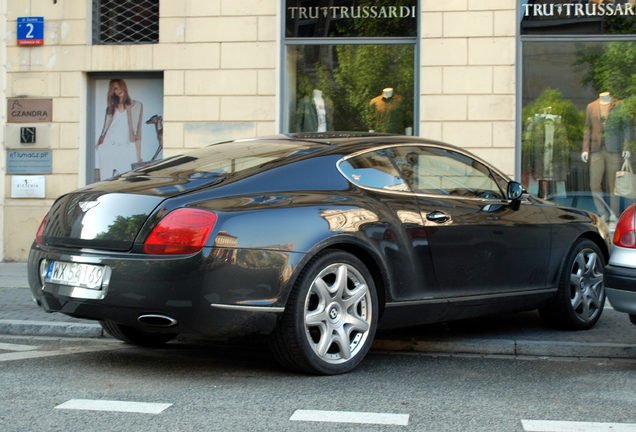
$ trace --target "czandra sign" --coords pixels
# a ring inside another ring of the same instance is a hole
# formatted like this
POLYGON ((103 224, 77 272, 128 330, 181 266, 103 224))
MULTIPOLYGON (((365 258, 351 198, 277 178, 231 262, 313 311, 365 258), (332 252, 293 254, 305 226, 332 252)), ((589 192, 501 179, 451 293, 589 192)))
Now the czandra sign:
POLYGON ((528 4, 522 5, 522 10, 525 17, 580 17, 619 16, 632 16, 636 15, 636 7, 630 3, 621 4, 617 3, 602 3, 598 4, 594 3, 581 4, 577 3, 552 3, 548 4, 528 4))
POLYGON ((12 123, 43 122, 52 122, 52 99, 39 99, 17 98, 9 98, 7 101, 7 113, 8 115, 7 122, 12 123))

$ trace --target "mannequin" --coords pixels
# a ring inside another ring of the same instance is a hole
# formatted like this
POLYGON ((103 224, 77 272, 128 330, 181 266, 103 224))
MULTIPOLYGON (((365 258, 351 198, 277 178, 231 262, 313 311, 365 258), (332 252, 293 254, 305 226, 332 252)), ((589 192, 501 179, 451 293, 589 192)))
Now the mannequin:
POLYGON ((608 91, 599 94, 599 98, 588 104, 586 111, 586 120, 581 159, 585 164, 589 162, 590 176, 590 186, 599 215, 605 220, 610 219, 603 203, 603 193, 602 184, 604 179, 608 188, 606 192, 610 193, 610 206, 615 213, 619 215, 619 198, 613 195, 615 180, 615 173, 620 170, 621 158, 628 159, 631 155, 629 151, 630 132, 629 121, 621 101, 613 98, 608 91))
POLYGON ((316 108, 317 116, 317 127, 316 132, 323 132, 327 131, 327 122, 326 105, 323 96, 323 92, 318 89, 313 89, 313 101, 316 108))
POLYGON ((319 89, 314 89, 310 94, 305 96, 298 101, 296 113, 296 132, 324 132, 330 130, 333 111, 333 104, 329 99, 324 97, 323 92, 319 89))
POLYGON ((389 133, 404 134, 407 127, 411 126, 408 122, 408 117, 405 109, 403 105, 403 97, 395 93, 393 88, 389 87, 383 89, 382 94, 372 99, 370 103, 371 113, 369 120, 370 126, 370 130, 380 133, 389 133))
POLYGON ((527 170, 529 190, 543 198, 549 195, 566 196, 566 182, 569 172, 569 162, 570 156, 567 130, 563 122, 562 115, 552 114, 552 106, 543 108, 539 113, 534 114, 533 118, 528 118, 528 125, 525 132, 523 145, 524 147, 523 168, 527 170))

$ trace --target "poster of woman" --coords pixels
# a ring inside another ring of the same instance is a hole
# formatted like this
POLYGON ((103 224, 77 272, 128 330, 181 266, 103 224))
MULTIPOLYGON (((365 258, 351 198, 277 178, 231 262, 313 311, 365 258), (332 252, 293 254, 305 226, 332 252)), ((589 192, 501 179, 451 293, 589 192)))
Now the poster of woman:
POLYGON ((163 138, 163 82, 161 78, 127 78, 114 77, 109 79, 99 79, 95 80, 94 109, 94 129, 96 134, 94 142, 95 181, 104 180, 131 170, 148 161, 162 159, 163 138))

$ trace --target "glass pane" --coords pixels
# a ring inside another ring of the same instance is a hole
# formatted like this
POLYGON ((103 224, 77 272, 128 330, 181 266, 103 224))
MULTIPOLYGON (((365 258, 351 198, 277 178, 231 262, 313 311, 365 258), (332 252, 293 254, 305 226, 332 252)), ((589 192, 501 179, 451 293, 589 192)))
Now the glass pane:
POLYGON ((287 67, 288 123, 286 132, 323 132, 328 130, 349 131, 372 131, 384 133, 413 134, 414 82, 414 45, 293 45, 287 47, 287 67))
POLYGON ((339 169, 348 180, 356 184, 377 189, 404 191, 410 190, 388 157, 381 151, 371 152, 344 160, 339 165, 339 169))
POLYGON ((557 2, 553 0, 523 0, 520 7, 521 17, 521 34, 548 35, 614 34, 636 34, 636 0, 591 0, 587 1, 575 0, 562 0, 557 2))
POLYGON ((615 219, 632 200, 615 193, 616 172, 620 170, 624 162, 632 163, 635 151, 633 127, 636 110, 636 42, 527 42, 523 42, 522 181, 530 192, 562 203, 565 197, 574 196, 582 209, 593 199, 595 211, 607 221, 615 219))
POLYGON ((500 188, 492 177, 488 168, 482 164, 469 157, 459 153, 442 149, 423 147, 396 147, 392 156, 403 173, 411 188, 416 192, 428 194, 462 196, 466 197, 503 198, 500 188))
POLYGON ((339 0, 335 2, 331 0, 286 0, 286 38, 336 37, 417 37, 418 0, 339 0))

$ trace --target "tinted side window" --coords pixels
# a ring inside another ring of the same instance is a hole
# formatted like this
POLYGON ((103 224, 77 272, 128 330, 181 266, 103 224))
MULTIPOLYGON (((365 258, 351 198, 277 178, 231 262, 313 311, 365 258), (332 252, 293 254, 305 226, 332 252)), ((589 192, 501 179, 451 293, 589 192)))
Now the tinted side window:
POLYGON ((463 154, 449 150, 431 147, 395 147, 393 156, 396 164, 402 172, 412 190, 419 193, 442 195, 503 199, 504 195, 488 168, 479 162, 463 154))
POLYGON ((401 191, 409 191, 409 187, 384 151, 374 151, 343 160, 339 163, 339 168, 343 175, 350 181, 358 185, 378 189, 401 191))

